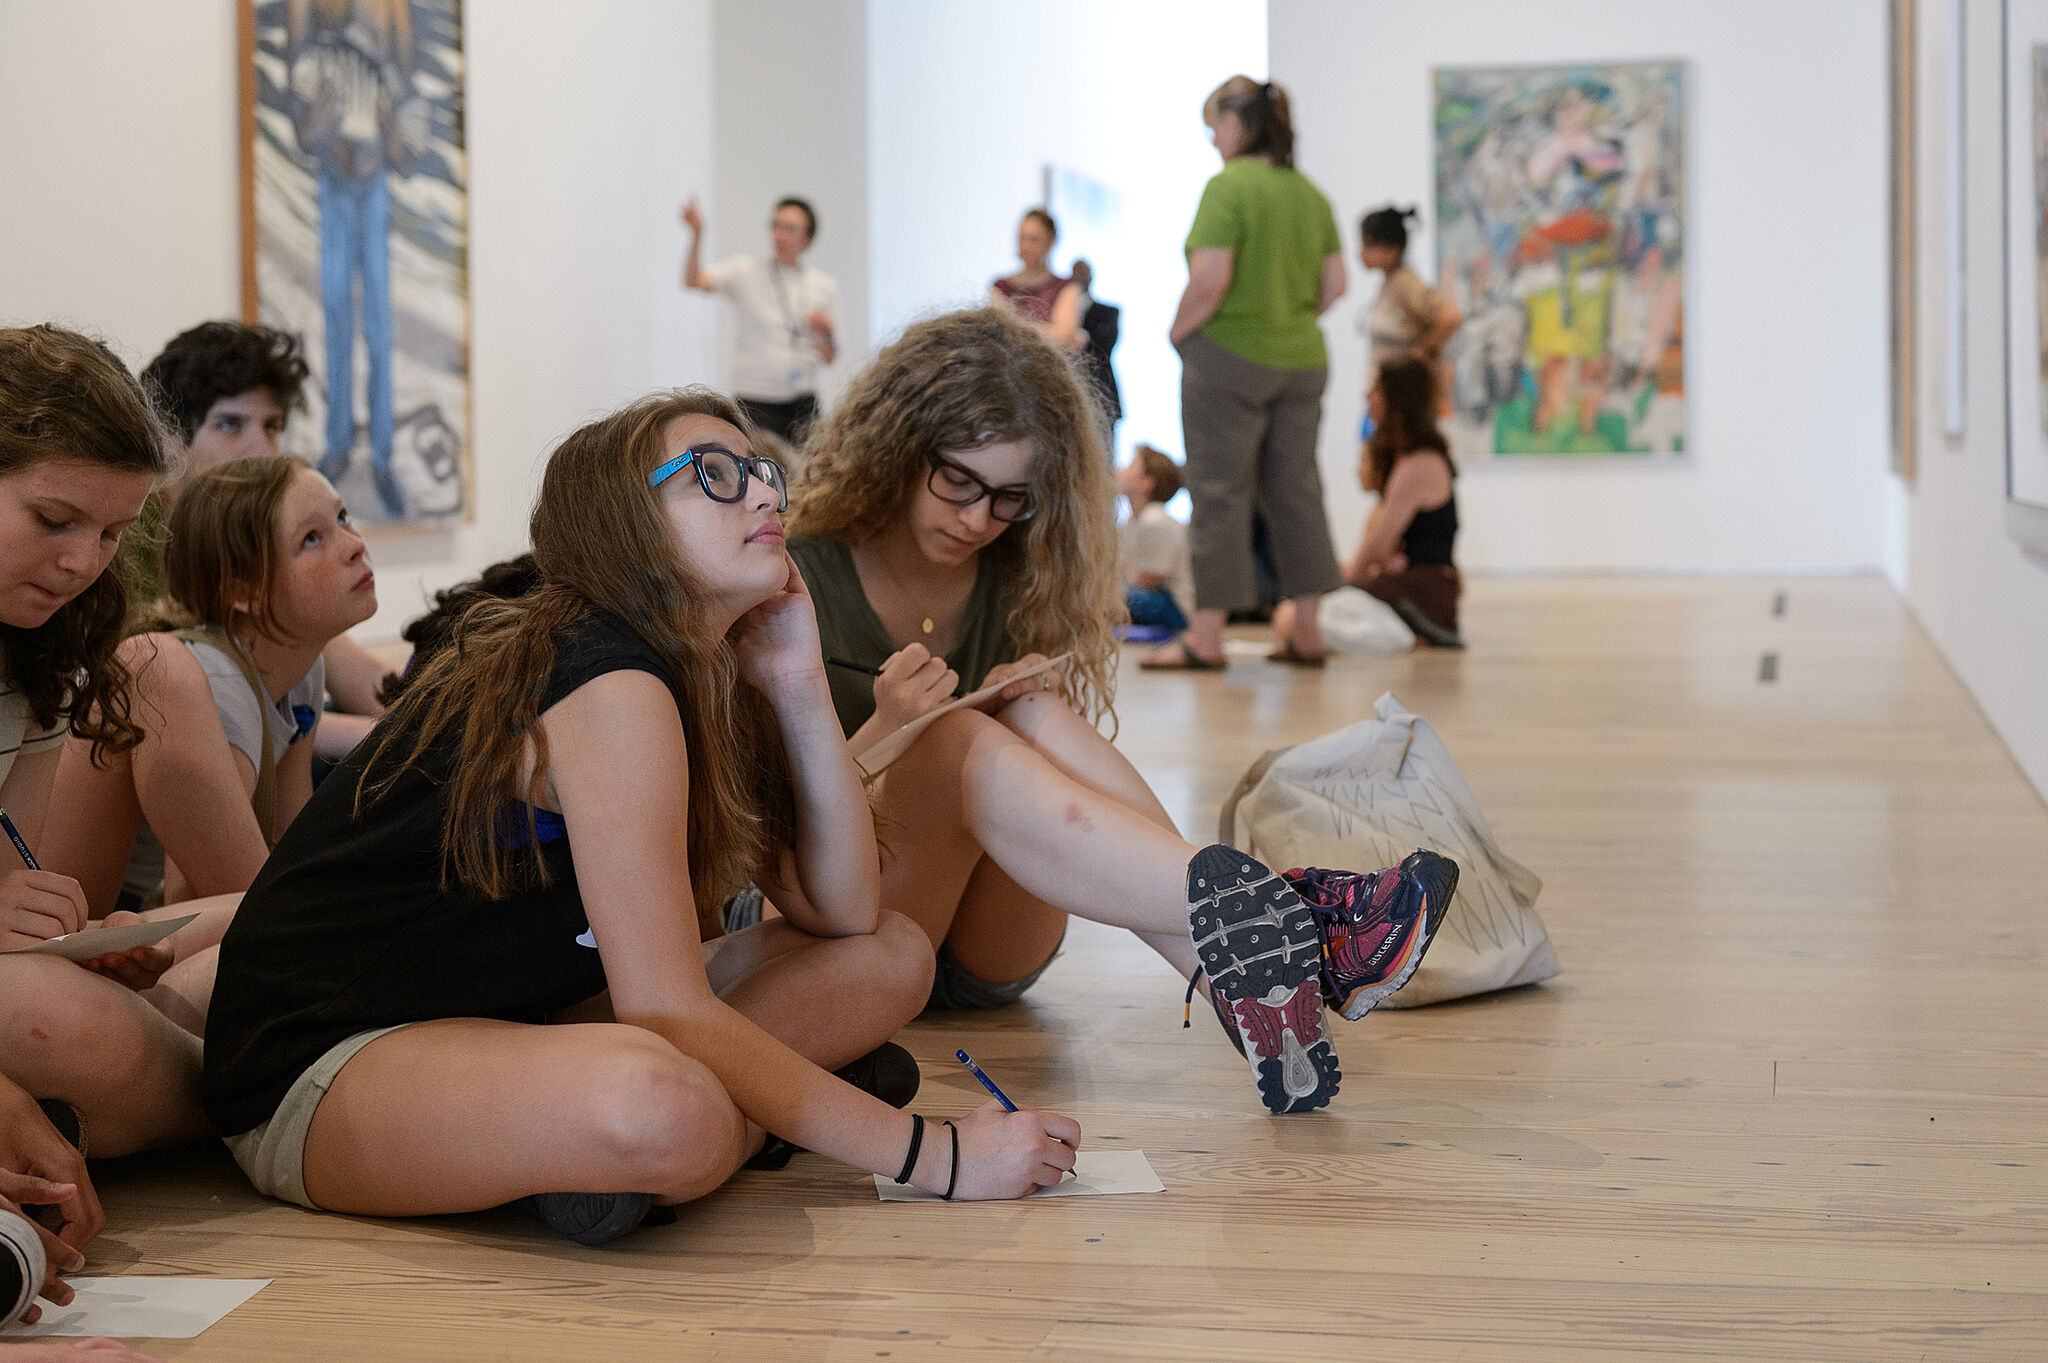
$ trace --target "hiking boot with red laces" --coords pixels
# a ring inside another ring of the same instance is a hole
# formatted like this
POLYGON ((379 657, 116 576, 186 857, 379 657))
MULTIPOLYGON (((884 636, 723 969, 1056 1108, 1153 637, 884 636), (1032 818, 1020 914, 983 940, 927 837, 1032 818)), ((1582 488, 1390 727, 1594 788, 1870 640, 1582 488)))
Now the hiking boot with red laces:
POLYGON ((1456 863, 1431 851, 1417 850, 1397 866, 1363 874, 1304 867, 1284 873, 1314 916, 1322 942, 1321 978, 1324 994, 1346 1019, 1357 1020, 1406 984, 1420 964, 1451 903, 1459 876, 1456 863))

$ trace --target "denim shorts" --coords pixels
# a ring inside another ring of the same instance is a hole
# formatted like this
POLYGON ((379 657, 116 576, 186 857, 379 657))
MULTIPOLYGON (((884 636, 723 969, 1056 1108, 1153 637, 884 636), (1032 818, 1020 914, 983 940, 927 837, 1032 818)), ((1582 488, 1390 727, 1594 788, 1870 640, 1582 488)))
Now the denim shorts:
POLYGON ((937 951, 935 976, 926 1009, 972 1010, 1000 1007, 1017 1002, 1040 977, 1058 956, 1065 937, 1063 930, 1062 938, 1046 961, 1020 979, 1001 983, 986 981, 973 974, 962 965, 948 944, 942 942, 937 951))

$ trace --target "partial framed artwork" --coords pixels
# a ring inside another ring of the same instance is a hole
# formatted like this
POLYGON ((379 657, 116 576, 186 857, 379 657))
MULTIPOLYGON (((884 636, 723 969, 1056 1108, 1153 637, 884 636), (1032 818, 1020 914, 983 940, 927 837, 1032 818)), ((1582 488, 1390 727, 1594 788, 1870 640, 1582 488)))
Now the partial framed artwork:
POLYGON ((2048 555, 2048 0, 2006 0, 2003 15, 2003 140, 2005 217, 2004 224, 2006 296, 2007 462, 2005 522, 2011 536, 2035 553, 2048 555))
POLYGON ((467 520, 473 511, 463 27, 461 0, 241 0, 243 181, 243 302, 245 318, 300 336, 311 371, 305 414, 294 417, 285 448, 316 463, 347 501, 358 524, 436 526, 467 520))
POLYGON ((1455 299, 1467 320, 1446 351, 1451 390, 1445 432, 1460 457, 1514 459, 1527 457, 1671 459, 1687 453, 1685 336, 1688 112, 1685 63, 1670 61, 1437 69, 1433 73, 1438 287, 1455 299))
POLYGON ((1889 0, 1890 154, 1889 215, 1891 392, 1890 396, 1891 472, 1907 481, 1915 477, 1917 450, 1917 192, 1917 119, 1916 0, 1889 0))

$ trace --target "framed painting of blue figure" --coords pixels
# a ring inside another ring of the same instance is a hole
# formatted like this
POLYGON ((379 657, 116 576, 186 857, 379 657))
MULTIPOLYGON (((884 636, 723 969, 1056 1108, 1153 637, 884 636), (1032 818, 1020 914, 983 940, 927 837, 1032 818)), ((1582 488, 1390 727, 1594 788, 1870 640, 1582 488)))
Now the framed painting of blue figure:
POLYGON ((315 376, 286 436, 286 449, 315 463, 343 495, 360 524, 433 526, 463 520, 471 514, 467 173, 461 0, 242 0, 244 316, 298 335, 315 376))

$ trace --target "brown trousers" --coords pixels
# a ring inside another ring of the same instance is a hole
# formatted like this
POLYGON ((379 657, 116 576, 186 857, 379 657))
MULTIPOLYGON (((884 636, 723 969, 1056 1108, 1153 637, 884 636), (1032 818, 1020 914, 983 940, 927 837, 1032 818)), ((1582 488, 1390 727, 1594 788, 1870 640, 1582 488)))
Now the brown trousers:
POLYGON ((1439 642, 1418 626, 1412 611, 1447 635, 1458 636, 1458 605, 1462 590, 1461 576, 1455 566, 1413 565, 1397 573, 1385 573, 1356 584, 1377 598, 1395 607, 1398 613, 1429 642, 1439 642))
POLYGON ((1255 364, 1198 333, 1180 343, 1186 486, 1191 496, 1190 547, 1197 609, 1239 610, 1259 604, 1252 544, 1252 514, 1255 503, 1269 527, 1280 591, 1287 598, 1325 593, 1343 583, 1329 531, 1315 449, 1327 369, 1285 370, 1255 364))

